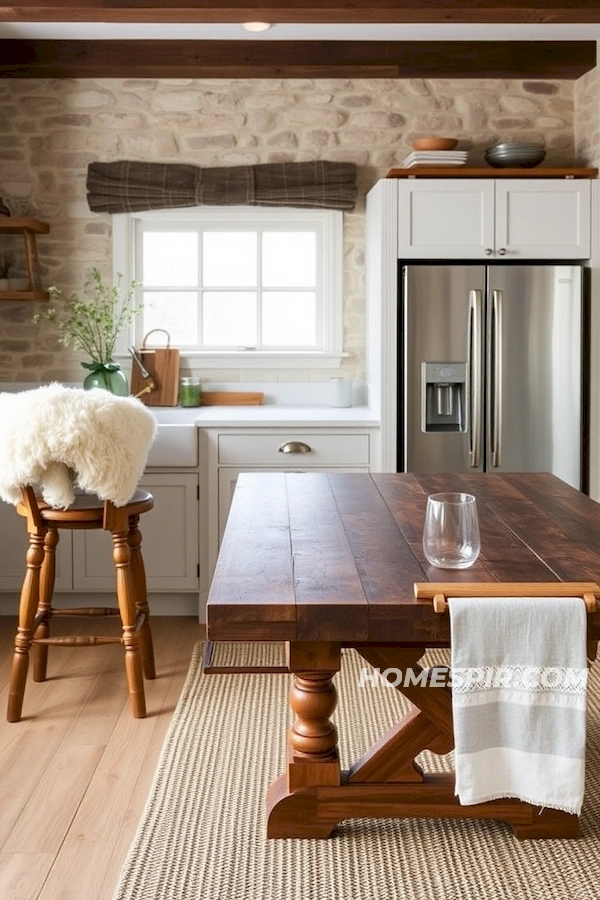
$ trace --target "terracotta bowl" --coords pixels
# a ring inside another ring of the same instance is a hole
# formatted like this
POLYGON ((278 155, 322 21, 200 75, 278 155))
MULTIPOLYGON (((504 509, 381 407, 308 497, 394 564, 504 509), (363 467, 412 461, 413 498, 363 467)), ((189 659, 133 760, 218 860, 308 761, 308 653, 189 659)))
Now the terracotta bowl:
POLYGON ((452 150, 456 148, 459 140, 455 139, 436 137, 424 137, 426 138, 415 139, 412 144, 414 150, 427 151, 452 150))

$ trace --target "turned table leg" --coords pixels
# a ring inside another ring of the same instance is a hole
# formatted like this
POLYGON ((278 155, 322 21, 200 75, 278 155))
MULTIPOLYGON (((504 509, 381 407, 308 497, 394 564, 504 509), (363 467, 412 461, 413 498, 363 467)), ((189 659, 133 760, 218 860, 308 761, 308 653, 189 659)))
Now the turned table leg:
POLYGON ((318 787, 340 786, 341 776, 337 743, 337 729, 330 719, 338 702, 333 677, 340 667, 340 645, 328 642, 294 642, 289 645, 289 666, 294 674, 294 680, 290 689, 289 700, 296 717, 288 735, 287 773, 271 785, 267 801, 268 837, 328 837, 336 822, 321 821, 316 813, 318 787))

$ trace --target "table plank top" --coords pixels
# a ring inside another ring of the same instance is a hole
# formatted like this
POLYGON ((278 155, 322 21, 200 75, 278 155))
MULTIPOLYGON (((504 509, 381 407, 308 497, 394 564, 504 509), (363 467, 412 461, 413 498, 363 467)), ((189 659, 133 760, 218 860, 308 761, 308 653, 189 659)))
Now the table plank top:
MULTIPOLYGON (((434 614, 430 603, 414 600, 414 582, 435 581, 485 582, 490 581, 600 581, 600 505, 549 473, 470 474, 244 473, 239 476, 209 596, 207 611, 208 638, 215 640, 328 641, 443 646, 449 643, 449 616, 434 614), (430 565, 423 554, 422 537, 427 495, 442 491, 463 491, 477 497, 482 549, 478 561, 468 570, 443 570, 430 565)), ((590 622, 590 637, 600 637, 600 612, 590 622)))

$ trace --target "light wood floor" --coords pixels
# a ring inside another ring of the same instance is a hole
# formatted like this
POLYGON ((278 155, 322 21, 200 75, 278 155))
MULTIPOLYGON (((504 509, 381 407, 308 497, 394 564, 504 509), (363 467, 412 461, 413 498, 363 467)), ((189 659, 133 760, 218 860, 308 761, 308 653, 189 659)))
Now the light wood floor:
MULTIPOLYGON (((183 685, 194 643, 204 636, 203 628, 193 618, 157 617, 152 620, 158 679, 146 683, 148 718, 135 720, 130 713, 126 690, 122 648, 118 645, 83 648, 50 648, 49 679, 42 684, 32 682, 30 675, 25 695, 24 716, 20 723, 8 724, 5 719, 7 688, 16 620, 11 617, 0 617, 0 899, 14 900, 110 900, 123 861, 141 815, 164 737, 183 685)), ((89 620, 61 619, 53 629, 54 634, 90 630, 89 620)), ((116 626, 112 619, 91 622, 95 633, 116 626)))

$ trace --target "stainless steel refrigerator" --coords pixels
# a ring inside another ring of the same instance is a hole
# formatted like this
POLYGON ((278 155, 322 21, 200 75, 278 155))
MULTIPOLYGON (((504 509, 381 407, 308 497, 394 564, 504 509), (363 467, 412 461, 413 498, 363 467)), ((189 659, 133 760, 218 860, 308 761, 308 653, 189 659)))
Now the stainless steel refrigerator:
POLYGON ((584 457, 584 374, 583 331, 585 314, 582 267, 578 265, 484 265, 462 264, 401 265, 399 271, 398 470, 427 472, 504 471, 550 471, 577 488, 586 489, 584 457))

